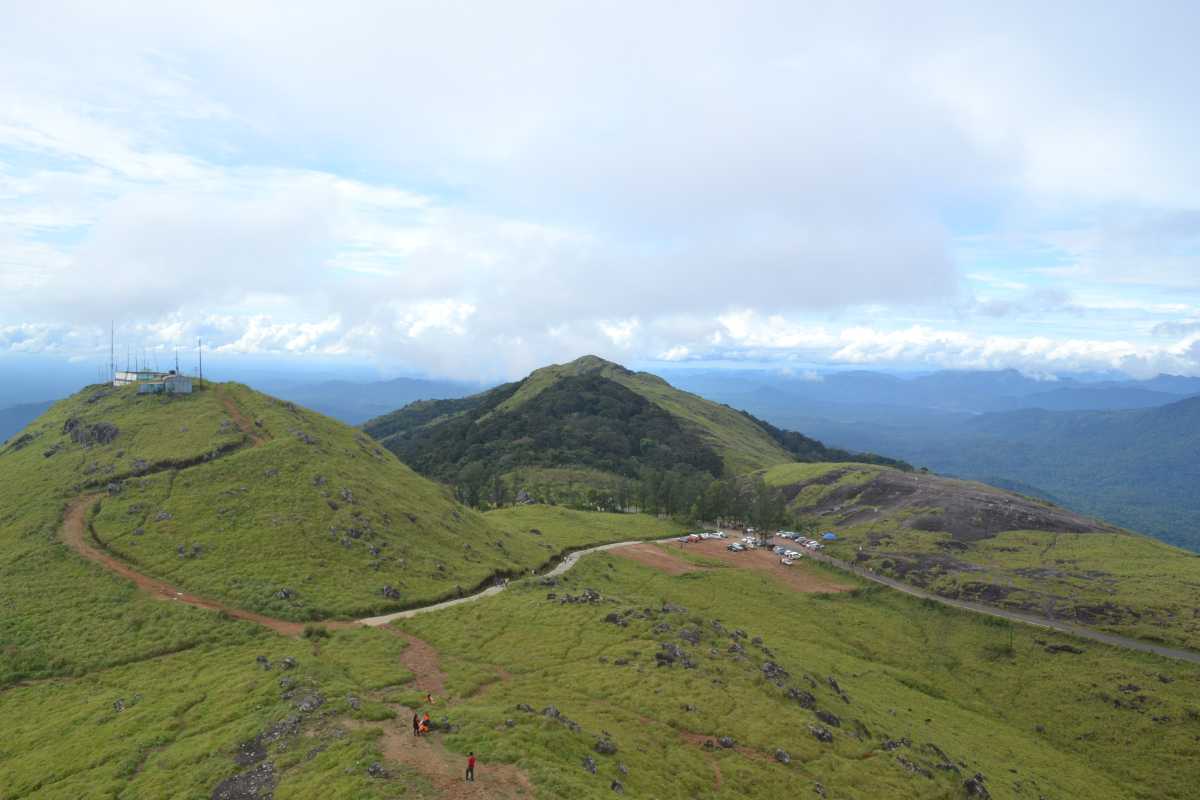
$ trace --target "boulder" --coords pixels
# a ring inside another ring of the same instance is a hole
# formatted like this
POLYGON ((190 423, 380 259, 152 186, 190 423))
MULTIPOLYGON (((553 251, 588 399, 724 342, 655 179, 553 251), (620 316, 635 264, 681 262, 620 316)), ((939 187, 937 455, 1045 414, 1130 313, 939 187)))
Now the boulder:
POLYGON ((688 627, 690 628, 684 628, 679 631, 679 637, 690 644, 699 645, 701 640, 701 635, 699 630, 694 628, 688 627))
POLYGON ((604 755, 612 755, 618 752, 618 747, 611 739, 603 738, 597 741, 593 748, 598 753, 604 755))
POLYGON ((967 796, 980 798, 983 800, 990 800, 990 794, 984 784, 985 780, 984 776, 977 772, 975 775, 964 782, 963 786, 967 796))
POLYGON ((791 759, 789 754, 784 749, 776 749, 774 756, 776 761, 782 764, 790 764, 791 759))
POLYGON ((736 746, 736 742, 733 738, 726 736, 722 736, 717 739, 717 743, 720 747, 728 749, 736 746))
POLYGON ((787 697, 798 702, 801 707, 809 709, 814 708, 816 701, 815 696, 808 692, 791 686, 787 691, 787 697))
POLYGON ((610 785, 610 787, 614 792, 619 793, 624 793, 624 787, 622 783, 618 780, 613 780, 610 785))
POLYGON ((819 741, 829 743, 833 741, 833 734, 827 729, 818 725, 810 725, 809 728, 810 733, 819 741))
MULTIPOLYGON (((389 584, 383 587, 380 591, 381 595, 387 599, 398 600, 401 598, 401 592, 397 589, 389 584)), ((374 555, 379 554, 375 552, 374 555)))
POLYGON ((368 776, 375 778, 387 778, 387 773, 383 766, 378 762, 373 762, 367 769, 368 776))
POLYGON ((592 774, 596 774, 598 767, 597 763, 591 756, 587 756, 582 760, 582 765, 585 770, 592 774))
POLYGON ((324 704, 325 698, 320 694, 316 692, 309 692, 296 699, 294 705, 297 709, 303 713, 309 713, 315 710, 324 704))

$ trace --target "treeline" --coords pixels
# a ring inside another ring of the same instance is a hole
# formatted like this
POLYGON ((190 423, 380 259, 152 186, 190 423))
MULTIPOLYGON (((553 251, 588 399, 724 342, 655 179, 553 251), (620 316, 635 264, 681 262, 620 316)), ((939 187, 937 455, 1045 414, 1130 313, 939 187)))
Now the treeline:
POLYGON ((582 510, 619 513, 639 512, 668 517, 690 523, 704 522, 735 527, 776 528, 792 521, 786 510, 786 498, 781 489, 768 486, 760 476, 745 476, 738 478, 717 478, 694 471, 643 469, 637 478, 619 477, 603 486, 581 482, 577 484, 538 480, 518 470, 509 474, 489 473, 481 462, 473 462, 462 470, 454 484, 456 498, 463 503, 482 510, 501 508, 521 501, 565 506, 582 510))

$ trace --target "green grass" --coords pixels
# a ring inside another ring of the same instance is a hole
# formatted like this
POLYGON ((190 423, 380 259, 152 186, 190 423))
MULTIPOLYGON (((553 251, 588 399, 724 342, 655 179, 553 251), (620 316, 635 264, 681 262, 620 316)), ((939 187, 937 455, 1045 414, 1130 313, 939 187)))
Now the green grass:
POLYGON ((562 552, 610 542, 663 538, 684 533, 687 528, 672 519, 660 519, 644 514, 615 514, 580 511, 557 506, 527 505, 495 510, 487 513, 484 518, 495 528, 516 537, 524 537, 541 549, 547 557, 562 552))
POLYGON ((378 759, 377 742, 367 733, 337 734, 338 721, 353 717, 368 718, 378 706, 365 699, 367 693, 411 678, 396 662, 404 643, 382 630, 339 631, 316 648, 308 642, 269 636, 254 645, 212 647, 103 670, 73 680, 59 679, 0 692, 0 719, 4 720, 6 738, 0 748, 0 798, 193 798, 210 796, 215 785, 243 769, 233 761, 235 747, 294 715, 299 721, 298 733, 268 745, 268 757, 279 774, 278 797, 387 797, 366 774, 366 765, 378 759), (296 699, 314 691, 325 701, 311 714, 295 709, 296 699), (300 666, 286 671, 280 667, 283 656, 293 656, 300 666), (255 661, 258 655, 266 655, 274 667, 267 672, 255 661), (281 680, 294 682, 296 695, 289 698, 281 680), (360 710, 353 710, 349 698, 356 698, 360 710))
POLYGON ((1061 639, 1033 628, 1006 625, 873 588, 836 595, 796 595, 759 574, 729 568, 672 577, 608 554, 586 558, 563 585, 550 590, 530 580, 484 603, 405 621, 403 627, 439 647, 452 696, 466 696, 503 666, 512 677, 454 709, 462 731, 445 739, 455 751, 475 750, 484 761, 514 762, 526 770, 546 797, 608 797, 610 780, 620 779, 631 797, 809 797, 818 781, 834 798, 959 798, 963 779, 982 771, 992 797, 1190 798, 1196 774, 1191 752, 1200 729, 1195 669, 1155 658, 1087 644, 1084 655, 1048 654, 1041 643, 1061 639), (807 732, 818 719, 761 676, 765 654, 745 640, 745 662, 726 652, 731 639, 711 628, 711 619, 765 638, 774 660, 792 674, 786 683, 813 693, 817 706, 842 718, 831 745, 820 743, 807 732), (697 659, 697 669, 655 667, 653 655, 663 640, 679 644, 697 659), (686 613, 656 614, 621 627, 602 621, 608 612, 661 607, 665 601, 686 607, 686 613), (575 592, 593 586, 607 598, 599 605, 563 605, 546 599, 546 591, 575 592), (707 753, 682 735, 732 736, 743 750, 707 753), (579 733, 539 715, 514 710, 519 702, 540 710, 551 703, 583 728, 579 733), (620 750, 616 756, 597 756, 590 749, 603 730, 611 733, 620 750), (939 769, 933 743, 960 764, 958 773, 939 769), (690 645, 677 637, 680 626, 702 630, 702 645, 690 645), (584 771, 579 763, 590 753, 600 764, 598 777, 584 771), (790 767, 774 763, 771 756, 781 746, 794 758, 790 767), (932 779, 908 772, 898 756, 931 771, 932 779), (840 700, 826 680, 833 675, 851 700, 840 700), (883 740, 911 739, 892 753, 882 749, 883 740), (721 770, 722 789, 714 789, 714 766, 721 770), (671 624, 670 632, 654 632, 660 620, 671 624))
MULTIPOLYGON (((840 541, 826 545, 830 555, 867 566, 883 574, 902 577, 945 596, 984 600, 995 605, 1058 617, 1122 635, 1200 650, 1200 622, 1196 600, 1200 587, 1200 556, 1151 538, 1126 532, 1073 534, 1038 531, 1010 531, 974 542, 954 542, 948 533, 915 530, 909 526, 918 509, 909 508, 888 512, 865 522, 840 526, 834 516, 813 516, 809 511, 835 492, 852 491, 841 503, 847 514, 859 506, 853 490, 868 483, 886 468, 860 464, 793 464, 774 467, 764 473, 767 484, 778 487, 801 486, 788 507, 807 526, 837 531, 840 541), (814 483, 825 476, 840 473, 836 480, 814 483)), ((986 487, 1000 496, 1004 492, 986 487)))

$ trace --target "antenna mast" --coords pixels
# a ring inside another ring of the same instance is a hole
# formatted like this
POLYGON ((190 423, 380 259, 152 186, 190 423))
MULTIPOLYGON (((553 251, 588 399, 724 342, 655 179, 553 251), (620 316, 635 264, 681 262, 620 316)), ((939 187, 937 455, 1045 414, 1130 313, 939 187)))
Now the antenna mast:
POLYGON ((115 379, 115 321, 110 321, 110 353, 109 374, 108 383, 112 383, 115 379))
POLYGON ((198 356, 199 362, 198 367, 199 377, 199 385, 203 386, 203 360, 202 341, 198 336, 198 356))

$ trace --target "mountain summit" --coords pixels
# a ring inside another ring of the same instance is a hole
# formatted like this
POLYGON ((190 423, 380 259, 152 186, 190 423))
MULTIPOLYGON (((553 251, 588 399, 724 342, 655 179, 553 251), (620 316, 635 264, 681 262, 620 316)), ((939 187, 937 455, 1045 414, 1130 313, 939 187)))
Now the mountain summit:
POLYGON ((604 479, 599 476, 636 478, 646 469, 719 477, 743 474, 798 460, 813 461, 887 461, 877 457, 832 450, 804 436, 780 430, 749 415, 676 388, 658 376, 629 369, 591 354, 568 363, 540 368, 522 380, 462 399, 417 402, 366 424, 365 430, 420 473, 450 483, 467 467, 501 475, 524 468, 588 470, 585 480, 604 479))

